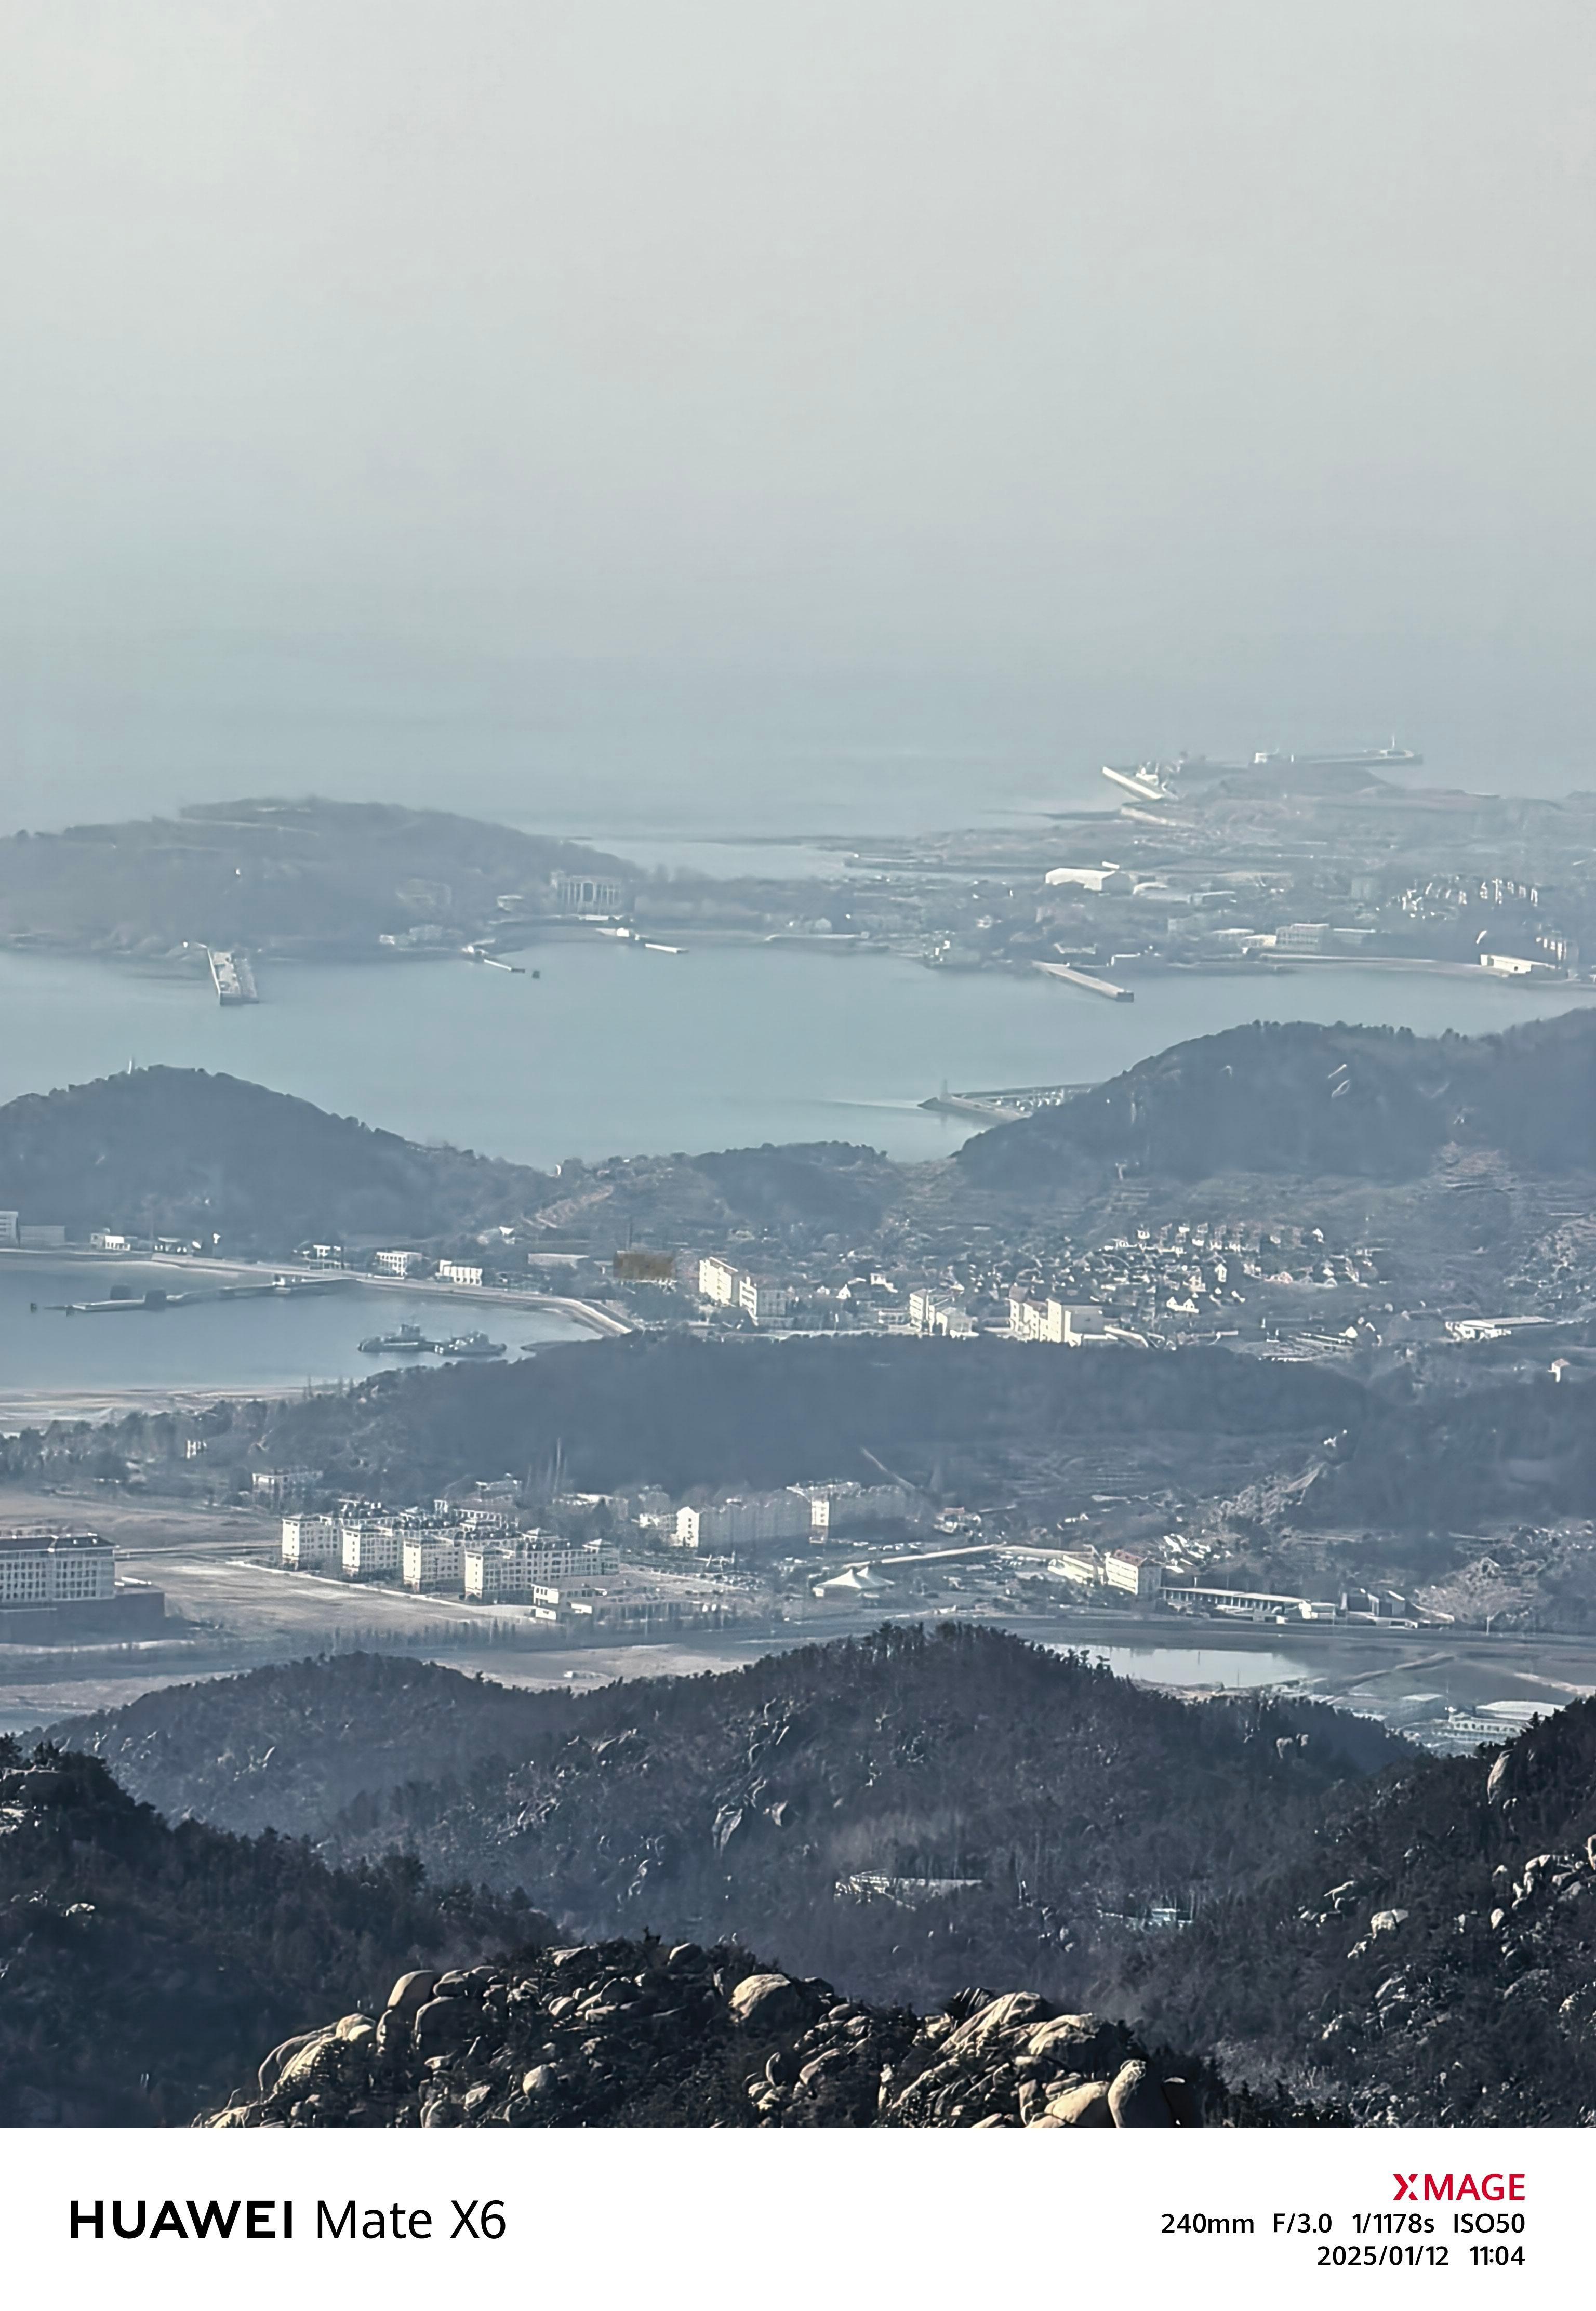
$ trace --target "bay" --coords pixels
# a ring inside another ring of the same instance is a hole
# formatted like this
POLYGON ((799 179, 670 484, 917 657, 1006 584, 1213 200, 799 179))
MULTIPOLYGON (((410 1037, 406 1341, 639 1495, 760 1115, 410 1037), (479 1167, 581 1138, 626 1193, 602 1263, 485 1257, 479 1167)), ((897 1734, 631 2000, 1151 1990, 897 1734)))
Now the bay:
POLYGON ((908 958, 759 945, 703 945, 679 955, 653 954, 600 939, 553 941, 527 950, 525 976, 455 961, 261 967, 258 1007, 222 1010, 205 982, 148 976, 86 959, 0 954, 0 1099, 157 1063, 228 1072, 421 1140, 444 1141, 547 1168, 567 1158, 705 1150, 783 1141, 854 1140, 905 1161, 950 1153, 972 1132, 968 1121, 926 1112, 919 1103, 939 1093, 1103 1079, 1168 1045, 1261 1016, 1408 1026, 1419 1033, 1492 1032, 1596 997, 1566 985, 1528 990, 1475 972, 1448 976, 1335 965, 1263 975, 1158 973, 1137 980, 1134 1004, 1112 1004, 1035 974, 933 972, 908 958))
POLYGON ((118 1286, 141 1297, 148 1289, 205 1290, 232 1281, 259 1284, 261 1271, 221 1271, 177 1260, 126 1260, 107 1255, 65 1256, 12 1251, 0 1253, 0 1426, 10 1428, 57 1417, 85 1417, 190 1397, 284 1392, 365 1377, 404 1360, 361 1354, 359 1340, 411 1321, 434 1339, 480 1329, 504 1343, 511 1358, 521 1347, 590 1339, 595 1335, 558 1312, 473 1299, 467 1292, 434 1293, 354 1283, 312 1294, 206 1302, 160 1310, 68 1316, 51 1304, 108 1298, 118 1286))

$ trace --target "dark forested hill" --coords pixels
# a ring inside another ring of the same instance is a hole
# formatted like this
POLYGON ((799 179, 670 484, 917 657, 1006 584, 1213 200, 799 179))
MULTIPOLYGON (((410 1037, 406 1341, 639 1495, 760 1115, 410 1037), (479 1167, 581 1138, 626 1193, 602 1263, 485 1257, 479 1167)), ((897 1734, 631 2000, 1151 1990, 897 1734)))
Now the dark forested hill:
POLYGON ((677 1334, 601 1342, 508 1366, 463 1372, 383 1374, 346 1396, 286 1403, 272 1411, 265 1448, 276 1457, 326 1468, 330 1481, 407 1498, 459 1478, 541 1466, 560 1444, 570 1483, 603 1491, 649 1481, 679 1492, 697 1485, 781 1485, 826 1473, 867 1476, 868 1452, 920 1475, 978 1448, 984 1456, 1061 1436, 1178 1440, 1190 1471, 1215 1438, 1318 1441, 1360 1421, 1365 1393, 1355 1381, 1320 1366, 1274 1364, 1199 1348, 1175 1357, 1130 1350, 1101 1357, 1042 1356, 997 1338, 959 1343, 873 1339, 714 1342, 677 1334))
POLYGON ((220 1239, 223 1253, 282 1257, 302 1240, 442 1240, 519 1219, 561 1199, 578 1198, 585 1223, 618 1243, 632 1225, 714 1230, 751 1224, 792 1231, 868 1230, 877 1224, 898 1183, 895 1169, 869 1149, 832 1143, 737 1150, 690 1158, 634 1158, 591 1167, 571 1162, 559 1176, 437 1145, 422 1146, 256 1084, 199 1070, 152 1067, 45 1094, 27 1094, 0 1107, 0 1202, 30 1221, 60 1224, 76 1236, 99 1227, 220 1239))
POLYGON ((1143 2011, 1156 2029, 1200 2028, 1243 2065, 1340 2098, 1365 2123, 1474 2125, 1595 2124, 1596 2113, 1596 1704, 1583 1701, 1531 1728, 1500 1756, 1420 1762, 1340 1800, 1296 1861, 1248 1897, 1211 1906, 1185 1934, 1162 1943, 1141 1967, 1143 2011))
POLYGON ((481 1758, 521 1757, 537 1733, 571 1723, 573 1703, 566 1692, 532 1693, 409 1658, 358 1654, 274 1665, 234 1677, 157 1689, 121 1707, 65 1720, 49 1737, 104 1761, 125 1789, 172 1819, 191 1816, 232 1830, 254 1834, 270 1827, 289 1836, 318 1835, 356 1796, 415 1780, 464 1773, 481 1758))
POLYGON ((1304 1520, 1325 1526, 1370 1525, 1431 1532, 1519 1514, 1549 1517, 1586 1513, 1596 1487, 1596 1392, 1588 1376, 1560 1379, 1540 1374, 1416 1399, 1400 1384, 1370 1391, 1361 1424, 1339 1441, 1337 1452, 1319 1470, 1300 1504, 1304 1520))
POLYGON ((41 1750, 24 1762, 14 1743, 0 1740, 0 2125, 177 2125, 251 2073, 264 2048, 318 2022, 330 2004, 336 2013, 381 1998, 397 1971, 426 1962, 449 1965, 489 1947, 546 1939, 546 1925, 519 1903, 429 1889, 418 1867, 404 1861, 331 1871, 304 1845, 275 1837, 245 1840, 190 1821, 173 1827, 123 1792, 98 1761, 41 1750))
POLYGON ((0 1199, 30 1220, 59 1224, 76 1234, 98 1227, 220 1238, 224 1252, 283 1254, 306 1237, 434 1236, 518 1217, 554 1192, 554 1182, 535 1171, 446 1148, 424 1147, 261 1086, 205 1071, 154 1067, 44 1094, 28 1094, 0 1107, 0 1199))
POLYGON ((413 1851, 433 1872, 514 1890, 589 1932, 744 1939, 860 1993, 894 1999, 941 1995, 968 1978, 1021 1978, 1077 2002, 1111 1984, 1124 1937, 1156 1902, 1183 1903, 1250 1884, 1306 1827, 1328 1788, 1408 1752, 1382 1730, 1310 1705, 1177 1701, 1002 1634, 943 1624, 793 1651, 730 1674, 626 1683, 580 1697, 508 1695, 440 1670, 344 1658, 168 1693, 57 1731, 74 1746, 89 1744, 140 1796, 231 1826, 310 1831, 335 1860, 413 1851))
POLYGON ((1418 1176, 1448 1143, 1496 1149, 1527 1171, 1596 1171, 1596 1011, 1579 1010, 1490 1036, 1421 1038, 1404 1029, 1257 1024, 1176 1045, 1092 1092, 969 1141, 955 1159, 976 1184, 1027 1190, 1115 1171, 1189 1181, 1230 1173, 1400 1180, 1418 1176))
POLYGON ((624 872, 624 863, 591 849, 445 812, 314 800, 249 800, 188 808, 178 818, 77 826, 58 833, 15 833, 0 840, 0 940, 118 954, 163 954, 184 944, 336 947, 374 952, 378 937, 424 921, 461 936, 504 917, 497 898, 514 890, 521 914, 554 911, 549 880, 556 871, 624 872))

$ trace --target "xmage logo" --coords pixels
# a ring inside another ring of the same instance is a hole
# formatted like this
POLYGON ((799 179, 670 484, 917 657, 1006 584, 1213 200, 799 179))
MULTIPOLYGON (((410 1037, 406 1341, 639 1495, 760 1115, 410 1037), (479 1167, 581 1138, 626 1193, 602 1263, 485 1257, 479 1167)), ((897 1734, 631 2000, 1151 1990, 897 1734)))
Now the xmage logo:
POLYGON ((1402 2174, 1395 2174, 1394 2201, 1467 2202, 1522 2202, 1525 2196, 1526 2175, 1490 2173, 1478 2177, 1467 2173, 1461 2175, 1402 2174))

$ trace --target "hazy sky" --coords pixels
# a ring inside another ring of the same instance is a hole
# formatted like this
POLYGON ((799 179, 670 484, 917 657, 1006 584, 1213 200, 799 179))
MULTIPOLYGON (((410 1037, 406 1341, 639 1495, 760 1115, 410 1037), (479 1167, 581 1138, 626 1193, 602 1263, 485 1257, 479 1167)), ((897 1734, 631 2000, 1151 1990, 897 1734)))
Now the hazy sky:
POLYGON ((254 783, 412 792, 435 765, 480 801, 511 771, 560 781, 625 757, 660 801, 700 750, 781 788, 781 744, 938 759, 1088 765, 1101 748, 1354 739, 1393 723, 1460 772, 1596 781, 1592 532, 1596 479, 1596 11, 1552 0, 10 0, 0 26, 1 579, 4 819, 44 823, 120 782, 128 805, 254 783))

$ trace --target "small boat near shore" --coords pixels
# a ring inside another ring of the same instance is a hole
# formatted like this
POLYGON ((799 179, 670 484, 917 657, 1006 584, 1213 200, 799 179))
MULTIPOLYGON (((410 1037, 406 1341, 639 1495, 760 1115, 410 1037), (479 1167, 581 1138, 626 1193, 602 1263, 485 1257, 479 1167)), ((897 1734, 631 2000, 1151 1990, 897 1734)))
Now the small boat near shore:
POLYGON ((428 1354, 439 1352, 441 1344, 423 1336, 419 1327, 410 1323, 403 1323, 392 1333, 367 1338, 357 1344, 362 1354, 428 1354))

